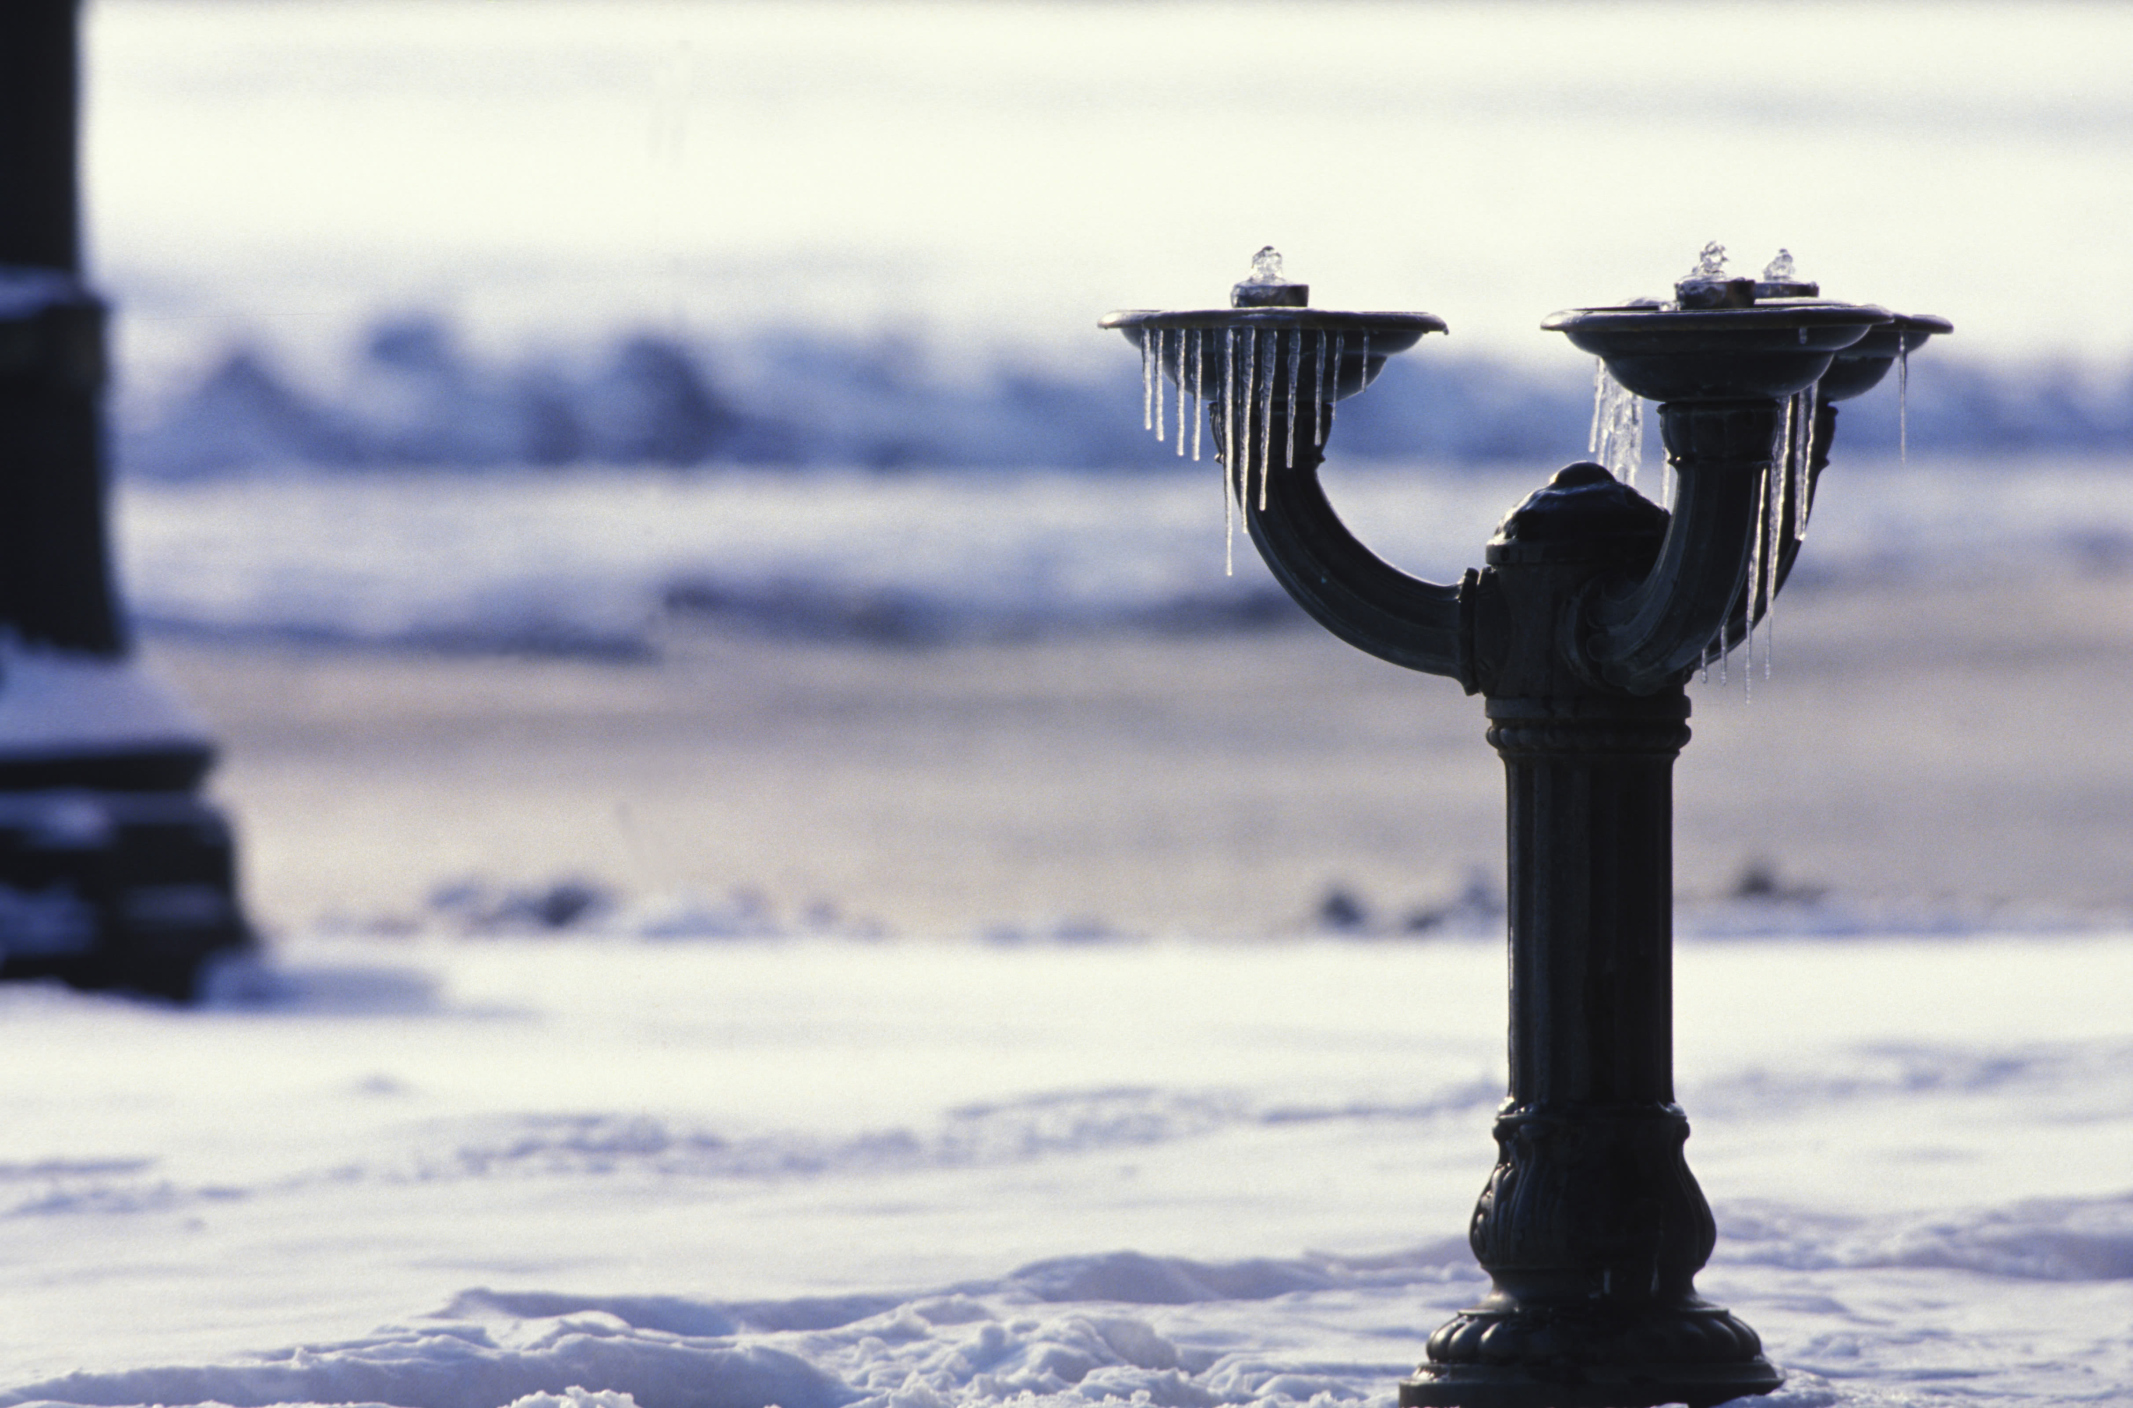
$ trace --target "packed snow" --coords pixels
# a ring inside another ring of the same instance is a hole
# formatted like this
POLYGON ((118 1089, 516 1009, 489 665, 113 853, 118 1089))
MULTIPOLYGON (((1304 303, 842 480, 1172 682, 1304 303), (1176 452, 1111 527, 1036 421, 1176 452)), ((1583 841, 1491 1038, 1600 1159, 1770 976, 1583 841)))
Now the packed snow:
MULTIPOLYGON (((188 1012, 35 987, 2 991, 10 1158, 0 1169, 0 1252, 15 1292, 0 1330, 0 1403, 391 1403, 415 1408, 928 1407, 950 1403, 1387 1404, 1432 1327, 1484 1288, 1462 1230, 1493 1153, 1487 1129, 1503 1084, 1503 955, 1496 941, 999 945, 841 940, 656 942, 599 930, 556 939, 290 940, 265 964, 224 970, 211 1006, 188 1012)), ((1790 1380, 1774 1405, 2101 1404, 2133 1393, 2133 1021, 2133 945, 2116 933, 2075 939, 1685 942, 1677 960, 1678 1048, 1692 1163, 1718 1211, 1720 1243, 1700 1287, 1754 1324, 1790 1380)))

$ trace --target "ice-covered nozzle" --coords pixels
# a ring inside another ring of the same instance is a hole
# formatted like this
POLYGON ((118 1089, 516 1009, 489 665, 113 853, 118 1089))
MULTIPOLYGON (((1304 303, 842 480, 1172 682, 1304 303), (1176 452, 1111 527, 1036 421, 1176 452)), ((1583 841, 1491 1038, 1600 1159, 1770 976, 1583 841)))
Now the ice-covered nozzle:
POLYGON ((1308 307, 1309 284, 1290 282, 1282 276, 1282 256, 1272 245, 1261 248, 1253 257, 1251 276, 1232 287, 1231 306, 1235 308, 1270 307, 1308 307))
POLYGON ((1708 242, 1700 253, 1697 267, 1675 284, 1676 304, 1681 309, 1738 308, 1754 306, 1757 299, 1819 297, 1819 284, 1799 277, 1790 251, 1782 247, 1757 278, 1731 277, 1725 272, 1726 250, 1720 242, 1708 242))

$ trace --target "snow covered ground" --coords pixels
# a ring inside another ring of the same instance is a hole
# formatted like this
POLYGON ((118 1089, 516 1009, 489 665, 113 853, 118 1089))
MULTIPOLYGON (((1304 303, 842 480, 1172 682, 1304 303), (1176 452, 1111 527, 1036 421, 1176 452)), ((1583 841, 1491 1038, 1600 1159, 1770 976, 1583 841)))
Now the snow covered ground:
MULTIPOLYGON (((380 1402, 429 1408, 491 1408, 538 1394, 725 1408, 1129 1400, 1179 1408, 1225 1403, 1387 1403, 1430 1329, 1482 1287, 1460 1232, 1491 1157, 1486 1127, 1503 1082, 1502 955, 1495 942, 1034 945, 848 941, 661 943, 599 934, 560 940, 292 941, 265 971, 226 973, 219 1005, 189 1013, 33 988, 0 992, 9 1160, 0 1166, 0 1257, 11 1292, 0 1330, 0 1403, 380 1402)), ((1685 942, 1678 963, 1680 1093, 1696 1125, 1689 1155, 1718 1212, 1721 1238, 1701 1287, 1753 1323, 1791 1379, 1778 1404, 2103 1404, 2133 1395, 2133 943, 2117 934, 2056 940, 1685 942)))

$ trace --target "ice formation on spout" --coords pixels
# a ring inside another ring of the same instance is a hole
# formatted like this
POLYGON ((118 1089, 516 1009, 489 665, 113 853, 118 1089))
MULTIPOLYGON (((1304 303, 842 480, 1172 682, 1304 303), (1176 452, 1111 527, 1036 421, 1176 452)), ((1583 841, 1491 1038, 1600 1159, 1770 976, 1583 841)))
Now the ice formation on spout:
POLYGON ((1267 337, 1268 350, 1264 360, 1264 372, 1259 381, 1261 431, 1257 445, 1257 458, 1259 474, 1258 506, 1263 513, 1267 506, 1267 483, 1271 470, 1274 394, 1278 365, 1280 334, 1278 330, 1269 330, 1267 337))
POLYGON ((1795 260, 1787 248, 1781 247, 1774 258, 1766 265, 1761 276, 1761 281, 1775 283, 1787 283, 1797 281, 1798 277, 1795 260))
POLYGON ((1206 334, 1205 330, 1195 330, 1193 334, 1194 418, 1192 459, 1197 462, 1202 458, 1202 432, 1207 417, 1204 409, 1206 398, 1204 361, 1206 334))
POLYGON ((1162 373, 1165 335, 1161 328, 1155 331, 1154 359, 1157 371, 1155 378, 1154 434, 1158 444, 1165 440, 1165 377, 1162 373))
POLYGON ((1739 639, 1730 635, 1733 610, 1699 661, 1706 682, 1714 659, 1719 664, 1721 685, 1727 681, 1726 658, 1735 646, 1745 646, 1747 665, 1743 683, 1752 694, 1756 630, 1763 632, 1763 677, 1772 676, 1774 656, 1774 606, 1787 556, 1804 539, 1811 510, 1813 432, 1819 404, 1818 387, 1810 387, 1789 397, 1773 435, 1767 464, 1758 481, 1756 517, 1748 569, 1733 606, 1741 610, 1745 630, 1739 639))
POLYGON ((1325 443, 1325 422, 1329 399, 1326 390, 1327 337, 1322 332, 1314 339, 1316 360, 1314 407, 1314 446, 1323 447, 1325 443))
POLYGON ((1642 461, 1641 399, 1615 379, 1602 358, 1595 358, 1594 409, 1587 451, 1616 478, 1634 487, 1636 473, 1642 461))
POLYGON ((1727 278, 1725 267, 1727 256, 1725 245, 1716 241, 1710 241, 1704 246, 1700 253, 1697 267, 1687 276, 1688 280, 1721 282, 1727 278))
POLYGON ((1153 410, 1155 381, 1157 374, 1149 338, 1144 333, 1140 345, 1142 365, 1144 403, 1144 430, 1152 430, 1154 426, 1153 410))
POLYGON ((1252 272, 1246 282, 1257 285, 1281 285, 1291 282, 1284 277, 1282 256, 1273 246, 1268 245, 1261 248, 1252 258, 1252 272))

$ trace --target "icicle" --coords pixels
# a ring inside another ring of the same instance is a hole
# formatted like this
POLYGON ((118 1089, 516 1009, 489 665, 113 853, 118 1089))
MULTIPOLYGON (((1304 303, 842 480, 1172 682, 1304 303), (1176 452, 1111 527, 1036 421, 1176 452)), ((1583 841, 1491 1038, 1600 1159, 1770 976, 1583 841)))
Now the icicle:
POLYGON ((1748 572, 1744 644, 1744 697, 1751 699, 1755 657, 1755 633, 1764 600, 1766 577, 1769 564, 1765 553, 1771 482, 1771 466, 1767 461, 1758 481, 1757 511, 1754 522, 1755 533, 1748 572))
POLYGON ((1243 470, 1239 491, 1240 512, 1250 502, 1251 486, 1251 475, 1254 459, 1263 455, 1263 447, 1254 448, 1251 423, 1258 379, 1258 329, 1250 329, 1247 336, 1244 384, 1242 389, 1243 405, 1243 426, 1245 438, 1245 453, 1241 461, 1243 470))
POLYGON ((1225 388, 1224 487, 1227 539, 1225 553, 1225 575, 1233 575, 1234 520, 1233 513, 1234 483, 1239 457, 1236 436, 1236 367, 1237 363, 1236 330, 1232 328, 1225 331, 1226 351, 1224 362, 1225 388))
POLYGON ((1775 462, 1782 467, 1781 484, 1788 485, 1792 482, 1798 439, 1799 393, 1794 393, 1786 399, 1784 415, 1781 424, 1780 438, 1783 448, 1775 462))
POLYGON ((1206 336, 1205 330, 1193 330, 1193 353, 1194 414, 1192 459, 1198 463, 1202 457, 1202 435, 1204 423, 1207 419, 1204 377, 1204 344, 1206 336))
POLYGON ((1326 430, 1329 434, 1334 421, 1344 364, 1345 350, 1345 334, 1336 334, 1333 345, 1333 380, 1326 399, 1326 430))
POLYGON ((1164 331, 1160 328, 1156 332, 1155 361, 1155 435, 1160 444, 1165 438, 1164 386, 1167 378, 1164 373, 1164 331))
POLYGON ((1801 422, 1793 471, 1793 491, 1792 538, 1796 543, 1804 539, 1809 513, 1809 495, 1815 423, 1818 415, 1819 384, 1800 394, 1801 406, 1801 422))
POLYGON ((1182 459, 1186 453, 1188 407, 1191 403, 1190 380, 1188 374, 1188 359, 1186 351, 1189 329, 1180 329, 1176 347, 1177 373, 1177 416, 1175 454, 1182 459))
POLYGON ((1782 461, 1772 465, 1765 475, 1770 485, 1766 493, 1765 551, 1764 654, 1764 678, 1771 678, 1775 646, 1774 627, 1775 609, 1785 507, 1783 493, 1785 466, 1782 461))
POLYGON ((1899 421, 1900 463, 1907 468, 1907 363, 1908 345, 1907 340, 1900 340, 1898 359, 1899 421))
POLYGON ((1609 399, 1607 392, 1608 375, 1604 359, 1596 356, 1594 362, 1593 395, 1593 408, 1588 437, 1588 454, 1596 458, 1601 455, 1603 442, 1603 427, 1609 399))
POLYGON ((1223 491, 1225 522, 1225 576, 1234 576, 1235 503, 1228 465, 1223 467, 1223 491))
POLYGON ((1371 380, 1371 372, 1369 354, 1370 339, 1367 329, 1362 333, 1361 342, 1361 362, 1359 394, 1362 390, 1366 390, 1371 380))
POLYGON ((1327 339, 1323 330, 1314 334, 1316 361, 1316 379, 1314 385, 1314 445, 1321 448, 1325 445, 1325 419, 1326 405, 1329 398, 1326 382, 1327 339))
POLYGON ((1267 478, 1273 474, 1273 378, 1278 378, 1282 353, 1282 330, 1270 328, 1267 332, 1267 370, 1258 384, 1258 512, 1267 512, 1267 478))
POLYGON ((1633 486, 1642 461, 1641 400, 1612 376, 1603 359, 1595 358, 1594 407, 1589 436, 1588 452, 1622 482, 1633 486))
POLYGON ((1144 390, 1144 430, 1153 429, 1153 404, 1154 386, 1152 378, 1153 366, 1149 341, 1150 331, 1143 326, 1140 344, 1141 349, 1144 390))
POLYGON ((1289 346, 1288 363, 1289 379, 1286 421, 1287 437, 1285 468, 1293 469, 1295 461, 1296 422, 1298 418, 1302 336, 1301 330, 1291 330, 1289 334, 1289 346))

